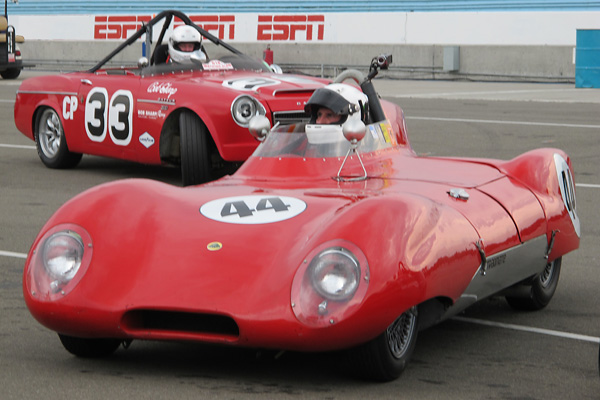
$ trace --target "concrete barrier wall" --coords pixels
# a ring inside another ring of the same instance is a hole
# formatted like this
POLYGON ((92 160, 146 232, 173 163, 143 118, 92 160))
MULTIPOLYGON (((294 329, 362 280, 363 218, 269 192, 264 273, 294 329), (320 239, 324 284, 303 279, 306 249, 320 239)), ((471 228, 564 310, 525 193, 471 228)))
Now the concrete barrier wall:
MULTIPOLYGON (((394 62, 389 73, 400 77, 430 79, 466 79, 556 81, 574 82, 576 33, 578 29, 600 29, 600 11, 542 11, 538 12, 465 12, 325 13, 317 15, 296 14, 266 15, 251 13, 212 16, 189 15, 196 23, 243 51, 260 58, 268 44, 274 52, 274 61, 286 70, 297 70, 316 75, 333 76, 341 69, 368 65, 370 59, 380 53, 393 53, 394 62)), ((127 15, 15 15, 9 20, 27 40, 22 46, 25 60, 37 64, 39 68, 84 69, 95 64, 152 16, 131 14, 127 15)), ((135 61, 141 54, 141 43, 129 49, 128 60, 135 61)))
MULTIPOLYGON (((330 77, 335 75, 345 68, 366 69, 373 56, 383 53, 393 54, 393 65, 386 74, 392 77, 412 79, 463 79, 524 81, 575 82, 574 46, 496 46, 470 45, 458 46, 459 62, 459 69, 455 71, 444 71, 444 45, 393 45, 371 44, 341 45, 296 43, 275 43, 270 46, 274 53, 274 62, 287 71, 298 71, 314 75, 330 77)), ((87 69, 94 65, 112 51, 119 44, 115 42, 58 41, 28 40, 20 46, 26 60, 35 64, 37 69, 69 71, 87 69)), ((142 54, 142 43, 127 48, 123 55, 111 62, 114 67, 124 64, 132 65, 142 54)), ((236 43, 235 47, 257 58, 261 58, 266 45, 257 43, 236 43)))

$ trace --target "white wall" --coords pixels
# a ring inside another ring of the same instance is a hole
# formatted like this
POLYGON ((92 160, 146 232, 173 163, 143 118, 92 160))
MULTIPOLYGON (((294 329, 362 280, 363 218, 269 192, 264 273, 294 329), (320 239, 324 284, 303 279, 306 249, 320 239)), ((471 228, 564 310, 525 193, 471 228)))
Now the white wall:
MULTIPOLYGON (((213 27, 221 26, 221 32, 225 32, 223 39, 230 42, 257 43, 281 43, 362 44, 371 43, 421 45, 429 44, 444 45, 530 45, 575 46, 577 29, 600 29, 600 11, 530 12, 514 12, 463 12, 329 13, 321 14, 324 22, 276 22, 276 26, 264 28, 265 23, 258 23, 259 14, 245 13, 228 15, 234 17, 234 22, 213 22, 213 27), (295 38, 274 39, 260 39, 258 34, 260 25, 264 26, 262 32, 282 36, 291 30, 296 29, 295 38), (313 31, 312 40, 307 40, 307 30, 313 31), (227 32, 235 32, 232 40, 227 32), (322 38, 317 37, 320 28, 322 32, 322 38)), ((9 21, 15 26, 17 33, 31 40, 104 41, 94 38, 97 15, 59 15, 55 16, 33 15, 13 15, 9 21)), ((135 15, 130 22, 115 22, 121 26, 135 24, 135 15)), ((219 30, 215 29, 210 32, 217 35, 219 30)))

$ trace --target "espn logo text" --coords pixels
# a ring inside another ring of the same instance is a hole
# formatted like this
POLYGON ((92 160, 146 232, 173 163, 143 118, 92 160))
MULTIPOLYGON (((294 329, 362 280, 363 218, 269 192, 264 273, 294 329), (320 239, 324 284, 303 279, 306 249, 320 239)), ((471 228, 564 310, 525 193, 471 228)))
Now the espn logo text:
POLYGON ((126 39, 142 27, 142 23, 150 21, 153 17, 149 15, 145 16, 95 16, 94 35, 94 39, 98 40, 109 39, 126 39))
MULTIPOLYGON (((153 16, 95 16, 94 37, 95 40, 113 39, 126 39, 132 34, 141 28, 143 22, 147 22, 151 20, 153 16)), ((231 15, 218 15, 214 16, 189 16, 194 23, 222 40, 233 40, 235 37, 235 16, 231 15)), ((184 24, 178 20, 174 23, 174 27, 184 24)))
POLYGON ((324 15, 258 15, 257 41, 293 41, 305 39, 307 41, 322 41, 324 36, 324 15))
MULTIPOLYGON (((222 40, 233 40, 235 37, 235 16, 231 15, 214 15, 212 16, 190 16, 189 18, 197 25, 222 40)), ((178 23, 173 24, 175 27, 183 24, 182 22, 178 23)))

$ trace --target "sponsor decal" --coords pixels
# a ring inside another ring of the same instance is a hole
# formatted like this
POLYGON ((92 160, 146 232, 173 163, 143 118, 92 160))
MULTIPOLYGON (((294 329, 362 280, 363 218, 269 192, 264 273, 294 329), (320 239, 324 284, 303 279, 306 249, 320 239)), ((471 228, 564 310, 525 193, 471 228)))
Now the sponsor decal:
POLYGON ((305 202, 297 198, 283 196, 253 195, 241 196, 224 198, 211 201, 201 206, 200 213, 207 218, 220 222, 235 224, 263 224, 279 222, 295 217, 303 212, 307 207, 305 202))
POLYGON ((369 124, 368 128, 371 135, 374 140, 379 140, 379 136, 377 131, 375 127, 376 126, 370 125, 369 124))
POLYGON ((208 63, 203 63, 202 66, 204 70, 209 71, 228 70, 232 70, 234 69, 231 63, 225 63, 221 61, 217 60, 212 60, 208 63))
POLYGON ((393 139, 392 133, 390 127, 385 123, 380 123, 379 126, 383 135, 385 142, 388 143, 395 144, 395 142, 393 139))
POLYGON ((212 251, 218 251, 222 249, 223 247, 222 243, 218 242, 212 242, 207 245, 207 250, 212 251))
POLYGON ((164 113, 162 109, 160 110, 138 110, 137 113, 138 118, 155 120, 156 119, 162 119, 166 118, 166 114, 164 113))
POLYGON ((580 237, 580 221, 576 209, 576 205, 575 186, 573 177, 569 167, 565 159, 558 154, 554 154, 554 159, 561 196, 564 204, 573 224, 577 236, 580 237))
POLYGON ((99 40, 115 39, 118 40, 127 38, 141 28, 143 23, 152 20, 152 15, 144 15, 142 16, 95 16, 94 33, 94 39, 99 40))
POLYGON ((313 41, 323 41, 324 35, 325 20, 324 15, 258 15, 257 41, 296 41, 300 40, 313 41))
POLYGON ((149 148, 155 143, 155 139, 147 132, 144 132, 139 138, 140 143, 144 146, 144 147, 149 148))
POLYGON ((178 90, 177 88, 173 87, 172 83, 168 82, 160 82, 156 81, 149 85, 147 89, 147 93, 154 94, 167 95, 166 99, 170 99, 170 97, 176 94, 178 90))

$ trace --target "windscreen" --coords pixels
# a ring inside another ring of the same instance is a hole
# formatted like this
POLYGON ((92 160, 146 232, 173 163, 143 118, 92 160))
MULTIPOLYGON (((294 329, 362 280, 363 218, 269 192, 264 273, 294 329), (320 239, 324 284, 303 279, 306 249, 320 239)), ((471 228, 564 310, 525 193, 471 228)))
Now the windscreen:
MULTIPOLYGON (((350 142, 343 135, 341 126, 337 125, 302 124, 283 125, 274 127, 254 153, 254 156, 265 157, 300 157, 309 158, 342 157, 346 155, 351 146, 350 142)), ((364 139, 358 143, 357 150, 363 154, 391 147, 396 144, 388 122, 384 122, 367 126, 364 139)))

